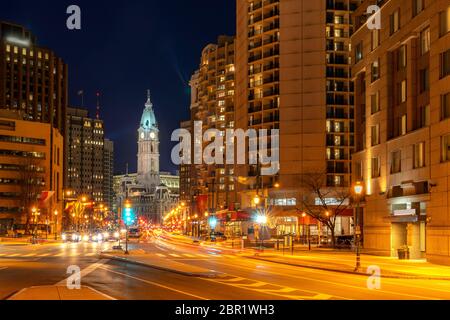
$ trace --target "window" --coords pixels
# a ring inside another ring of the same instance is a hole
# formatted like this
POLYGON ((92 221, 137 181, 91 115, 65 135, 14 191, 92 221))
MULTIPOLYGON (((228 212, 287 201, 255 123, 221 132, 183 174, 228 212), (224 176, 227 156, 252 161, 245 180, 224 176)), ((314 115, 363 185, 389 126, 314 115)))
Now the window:
POLYGON ((414 169, 421 168, 425 166, 425 142, 421 142, 416 144, 413 146, 413 163, 414 169))
POLYGON ((355 62, 357 63, 363 59, 363 43, 361 42, 357 44, 355 50, 355 62))
POLYGON ((355 161, 355 166, 354 170, 355 174, 355 177, 357 181, 361 181, 364 180, 363 173, 363 168, 362 161, 357 161, 356 163, 355 161))
POLYGON ((398 56, 398 58, 397 69, 400 70, 406 68, 407 64, 407 55, 406 46, 404 45, 400 47, 397 52, 398 56))
POLYGON ((401 120, 400 127, 401 131, 400 132, 401 135, 406 135, 407 131, 407 118, 406 114, 404 115, 402 115, 400 119, 401 119, 400 122, 401 120))
POLYGON ((379 91, 374 94, 371 95, 371 113, 373 114, 379 111, 380 111, 379 96, 379 91))
POLYGON ((379 60, 377 60, 373 62, 371 68, 371 82, 373 82, 379 79, 380 75, 379 68, 379 60))
POLYGON ((372 51, 376 49, 379 46, 380 42, 380 30, 376 29, 371 31, 371 49, 372 51))
POLYGON ((427 68, 425 69, 420 70, 420 93, 422 93, 428 90, 429 90, 429 69, 427 68))
POLYGON ((379 157, 375 157, 371 159, 371 176, 372 178, 376 178, 380 177, 380 159, 379 157))
POLYGON ((426 28, 426 29, 422 31, 420 35, 421 49, 421 53, 422 55, 428 52, 429 52, 430 48, 431 37, 430 36, 430 28, 426 28))
POLYGON ((448 93, 441 96, 441 117, 442 121, 444 119, 450 118, 450 93, 448 93))
POLYGON ((440 35, 441 37, 450 32, 450 5, 445 11, 441 12, 440 12, 439 16, 440 20, 440 35))
POLYGON ((378 124, 374 126, 371 126, 371 146, 374 146, 380 144, 380 128, 378 124))
POLYGON ((424 0, 413 0, 413 17, 414 17, 424 10, 424 0))
POLYGON ((392 175, 393 174, 401 172, 401 152, 402 151, 398 150, 391 153, 391 167, 390 171, 392 175))
POLYGON ((450 75, 450 49, 445 52, 441 54, 441 78, 443 78, 449 75, 450 75))
POLYGON ((430 125, 430 106, 428 105, 426 106, 424 106, 420 107, 419 114, 419 128, 422 128, 430 125))
POLYGON ((403 80, 402 82, 398 84, 398 89, 397 87, 398 93, 397 92, 398 100, 398 104, 400 104, 406 102, 407 94, 407 90, 406 92, 407 85, 406 80, 403 80))
POLYGON ((450 159, 450 135, 446 135, 441 137, 441 158, 442 162, 449 161, 450 159))
POLYGON ((390 33, 391 35, 398 31, 400 27, 400 13, 398 8, 390 17, 390 33))

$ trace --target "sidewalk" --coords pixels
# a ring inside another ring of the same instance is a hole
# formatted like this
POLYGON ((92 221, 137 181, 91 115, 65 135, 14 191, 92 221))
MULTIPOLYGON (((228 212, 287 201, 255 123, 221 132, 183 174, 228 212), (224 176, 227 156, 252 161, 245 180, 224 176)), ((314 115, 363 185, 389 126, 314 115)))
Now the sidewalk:
POLYGON ((126 255, 123 251, 113 250, 105 251, 100 254, 100 257, 138 265, 144 266, 156 269, 193 277, 205 277, 212 278, 221 276, 221 274, 217 272, 203 268, 171 260, 171 259, 157 257, 153 254, 148 254, 141 250, 130 250, 130 254, 126 255))
MULTIPOLYGON (((4 237, 0 237, 0 246, 5 245, 31 245, 31 237, 15 238, 4 237)), ((47 239, 37 239, 39 245, 40 244, 46 244, 59 243, 62 241, 60 240, 56 240, 49 238, 47 239)))
POLYGON ((450 280, 450 267, 432 264, 423 260, 402 260, 392 257, 374 256, 366 254, 361 254, 361 267, 359 272, 355 272, 356 256, 354 252, 346 251, 340 251, 329 249, 314 249, 310 251, 306 248, 301 248, 294 251, 294 255, 291 255, 291 251, 286 250, 283 256, 282 252, 271 249, 267 249, 261 252, 246 249, 243 253, 243 257, 282 264, 301 267, 352 274, 368 275, 367 271, 370 266, 378 266, 381 271, 381 277, 392 278, 414 279, 435 280, 450 280))
POLYGON ((32 301, 36 300, 59 301, 75 301, 94 300, 98 301, 103 300, 115 300, 115 299, 91 288, 86 286, 82 286, 80 290, 70 290, 64 286, 40 286, 38 287, 33 287, 24 289, 15 294, 8 299, 9 300, 32 301))

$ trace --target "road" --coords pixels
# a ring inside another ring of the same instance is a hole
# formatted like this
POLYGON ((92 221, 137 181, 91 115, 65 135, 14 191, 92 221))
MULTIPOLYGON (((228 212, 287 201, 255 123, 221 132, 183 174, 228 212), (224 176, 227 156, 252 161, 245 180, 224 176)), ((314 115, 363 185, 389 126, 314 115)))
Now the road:
POLYGON ((82 284, 93 288, 113 298, 123 300, 285 300, 326 300, 341 299, 345 300, 416 299, 420 300, 437 299, 450 299, 450 281, 397 279, 381 279, 381 288, 377 290, 367 289, 367 277, 284 265, 250 259, 236 255, 232 251, 191 244, 183 244, 155 238, 146 243, 132 244, 131 248, 138 248, 155 257, 171 260, 212 270, 222 274, 221 277, 211 278, 191 277, 122 262, 100 258, 98 253, 111 247, 111 243, 101 244, 90 243, 70 244, 58 244, 14 246, 0 245, 0 299, 4 299, 24 288, 33 286, 63 284, 68 276, 67 271, 68 266, 77 266, 82 270, 82 284))

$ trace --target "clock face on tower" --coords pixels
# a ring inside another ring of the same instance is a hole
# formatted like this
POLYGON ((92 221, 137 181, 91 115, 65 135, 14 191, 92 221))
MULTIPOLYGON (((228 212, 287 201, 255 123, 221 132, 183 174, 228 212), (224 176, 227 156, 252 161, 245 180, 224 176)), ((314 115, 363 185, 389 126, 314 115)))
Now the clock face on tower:
POLYGON ((143 131, 141 134, 141 139, 144 139, 145 138, 145 134, 143 131))
POLYGON ((154 132, 151 132, 150 134, 150 138, 153 139, 155 139, 156 136, 154 132))

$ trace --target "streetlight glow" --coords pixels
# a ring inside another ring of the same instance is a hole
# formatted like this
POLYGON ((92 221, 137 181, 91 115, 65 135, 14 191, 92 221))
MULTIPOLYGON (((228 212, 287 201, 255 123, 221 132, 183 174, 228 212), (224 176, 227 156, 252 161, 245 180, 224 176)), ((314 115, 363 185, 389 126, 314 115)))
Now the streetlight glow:
POLYGON ((355 194, 360 195, 361 195, 363 191, 363 187, 361 183, 361 181, 360 183, 359 181, 355 184, 354 189, 355 194))

